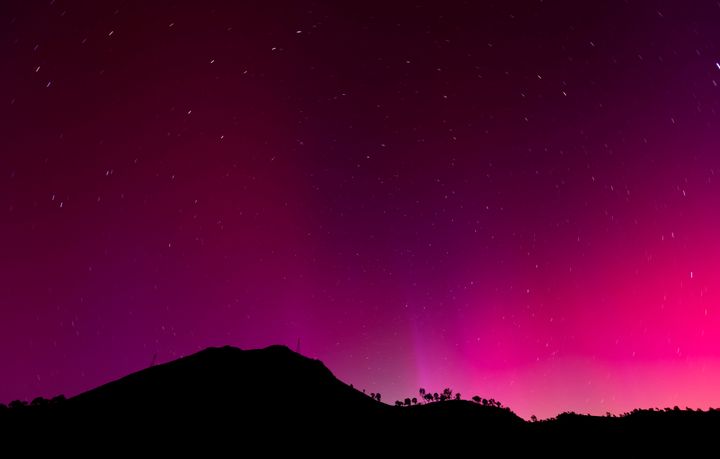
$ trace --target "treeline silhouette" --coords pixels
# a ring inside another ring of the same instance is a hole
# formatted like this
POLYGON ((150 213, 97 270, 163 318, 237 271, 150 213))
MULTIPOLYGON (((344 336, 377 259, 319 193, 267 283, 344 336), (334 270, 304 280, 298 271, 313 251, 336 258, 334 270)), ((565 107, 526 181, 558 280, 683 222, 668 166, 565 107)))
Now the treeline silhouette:
MULTIPOLYGON (((451 388, 446 388, 441 392, 427 392, 425 388, 419 388, 419 397, 406 398, 403 400, 396 400, 394 405, 398 407, 406 407, 421 404, 425 404, 441 402, 452 400, 460 401, 462 398, 461 393, 457 392, 455 394, 451 388)), ((510 411, 509 407, 505 407, 498 401, 492 398, 488 399, 476 395, 469 399, 479 405, 492 407, 503 408, 510 411)))
MULTIPOLYGON (((711 416, 720 416, 720 410, 713 407, 704 410, 700 408, 694 409, 690 407, 681 408, 678 406, 662 408, 635 409, 618 414, 608 412, 603 416, 577 413, 573 411, 563 412, 554 417, 539 420, 534 414, 529 418, 529 423, 550 423, 575 418, 590 418, 594 419, 609 418, 645 418, 660 415, 678 417, 689 417, 702 413, 711 416)), ((30 402, 23 400, 15 400, 7 404, 0 403, 0 417, 10 415, 14 413, 40 413, 60 408, 68 401, 64 395, 59 395, 52 398, 36 397, 30 402)), ((427 393, 424 388, 419 388, 419 397, 406 398, 402 400, 395 400, 394 407, 408 407, 420 404, 426 404, 443 402, 451 400, 459 401, 463 400, 460 393, 454 393, 450 388, 446 388, 441 392, 427 393)), ((481 406, 499 408, 512 412, 510 408, 492 398, 488 399, 475 395, 469 400, 481 406)), ((381 393, 370 393, 369 398, 381 402, 381 393)))

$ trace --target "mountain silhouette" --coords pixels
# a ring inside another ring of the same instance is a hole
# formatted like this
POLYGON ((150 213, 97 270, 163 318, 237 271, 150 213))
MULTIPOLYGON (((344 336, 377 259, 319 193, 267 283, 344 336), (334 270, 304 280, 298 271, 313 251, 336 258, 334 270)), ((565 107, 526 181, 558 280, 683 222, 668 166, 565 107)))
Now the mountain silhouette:
POLYGON ((74 397, 67 402, 68 408, 77 411, 91 411, 97 414, 123 414, 140 411, 148 417, 179 419, 192 414, 246 416, 271 420, 281 418, 289 420, 312 408, 316 415, 341 416, 350 411, 366 415, 388 407, 370 398, 341 382, 319 361, 302 356, 283 346, 274 346, 257 350, 243 350, 227 346, 220 348, 209 348, 190 356, 148 368, 74 397))
POLYGON ((501 450, 506 454, 546 451, 558 456, 578 456, 589 443, 594 445, 594 452, 614 452, 614 445, 623 445, 622 452, 641 455, 658 448, 658 441, 703 445, 720 432, 720 411, 662 410, 636 410, 623 417, 601 417, 564 413, 551 420, 527 423, 508 409, 464 400, 452 400, 407 406, 391 406, 338 380, 322 362, 300 355, 283 346, 271 346, 263 349, 247 350, 227 346, 208 349, 171 362, 147 368, 68 399, 37 399, 27 406, 20 404, 0 411, 0 433, 12 438, 54 439, 47 444, 66 445, 73 438, 81 444, 162 444, 165 451, 181 451, 189 445, 235 447, 239 442, 248 447, 270 448, 277 451, 326 451, 340 445, 366 451, 389 444, 406 451, 427 452, 428 447, 442 445, 445 452, 451 449, 459 451, 466 442, 483 441, 483 451, 501 450))

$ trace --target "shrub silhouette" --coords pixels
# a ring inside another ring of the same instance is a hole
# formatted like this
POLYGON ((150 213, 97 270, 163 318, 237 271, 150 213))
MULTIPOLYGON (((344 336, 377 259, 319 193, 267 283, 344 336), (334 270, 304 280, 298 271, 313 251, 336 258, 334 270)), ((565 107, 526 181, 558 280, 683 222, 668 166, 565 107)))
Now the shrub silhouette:
POLYGON ((42 408, 47 407, 49 404, 49 400, 46 399, 42 397, 36 397, 38 398, 33 399, 30 405, 33 407, 37 407, 42 408))
POLYGON ((15 400, 10 403, 9 406, 10 409, 17 410, 22 409, 28 406, 28 402, 21 400, 15 400))

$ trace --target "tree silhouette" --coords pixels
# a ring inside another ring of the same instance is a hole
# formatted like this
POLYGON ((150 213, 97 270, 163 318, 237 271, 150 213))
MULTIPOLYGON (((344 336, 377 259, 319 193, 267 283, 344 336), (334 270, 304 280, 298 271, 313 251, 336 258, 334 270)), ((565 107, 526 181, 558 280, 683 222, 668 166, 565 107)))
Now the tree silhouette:
POLYGON ((419 391, 420 398, 421 400, 425 398, 426 392, 427 391, 423 388, 420 388, 419 391))
POLYGON ((455 400, 461 400, 461 393, 456 393, 455 396, 455 400))
POLYGON ((42 397, 38 397, 34 399, 33 399, 31 403, 31 406, 36 407, 45 407, 49 404, 49 400, 46 399, 42 397))
POLYGON ((10 401, 9 408, 14 410, 21 409, 25 407, 29 404, 25 401, 21 400, 15 400, 11 402, 10 401))
POLYGON ((413 397, 411 401, 413 405, 416 405, 418 403, 418 399, 414 397, 413 397))
POLYGON ((440 400, 440 397, 438 393, 436 392, 437 393, 433 393, 433 400, 436 401, 436 402, 440 400))
POLYGON ((404 403, 405 406, 410 406, 411 404, 412 403, 410 398, 405 398, 404 403))
POLYGON ((380 393, 376 393, 375 395, 375 399, 379 402, 381 402, 381 395, 380 393))
POLYGON ((433 396, 434 395, 429 393, 424 395, 424 400, 428 403, 432 402, 434 400, 433 396))
POLYGON ((453 392, 450 388, 446 388, 442 391, 444 392, 441 394, 445 396, 445 400, 449 400, 453 398, 452 397, 453 392))
POLYGON ((480 404, 482 399, 477 395, 476 395, 472 397, 472 401, 474 401, 476 403, 480 404))
POLYGON ((531 422, 537 422, 538 420, 536 416, 537 415, 531 415, 530 420, 531 418, 531 422))
POLYGON ((395 402, 395 406, 398 407, 402 407, 403 405, 403 404, 400 400, 396 400, 395 402))

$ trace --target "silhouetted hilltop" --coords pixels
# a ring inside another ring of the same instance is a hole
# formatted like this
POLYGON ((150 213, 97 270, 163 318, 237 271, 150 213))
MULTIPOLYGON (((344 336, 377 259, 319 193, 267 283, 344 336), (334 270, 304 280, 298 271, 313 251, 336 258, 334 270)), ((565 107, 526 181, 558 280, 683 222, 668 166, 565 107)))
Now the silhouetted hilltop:
POLYGON ((274 418, 296 417, 305 410, 311 409, 317 414, 338 416, 350 410, 368 413, 388 407, 368 397, 340 381, 319 361, 302 356, 283 346, 272 346, 264 349, 244 350, 227 346, 220 348, 209 348, 190 356, 145 369, 72 398, 66 403, 72 410, 105 413, 109 411, 143 412, 144 416, 164 417, 168 414, 184 417, 186 413, 196 413, 274 418))

